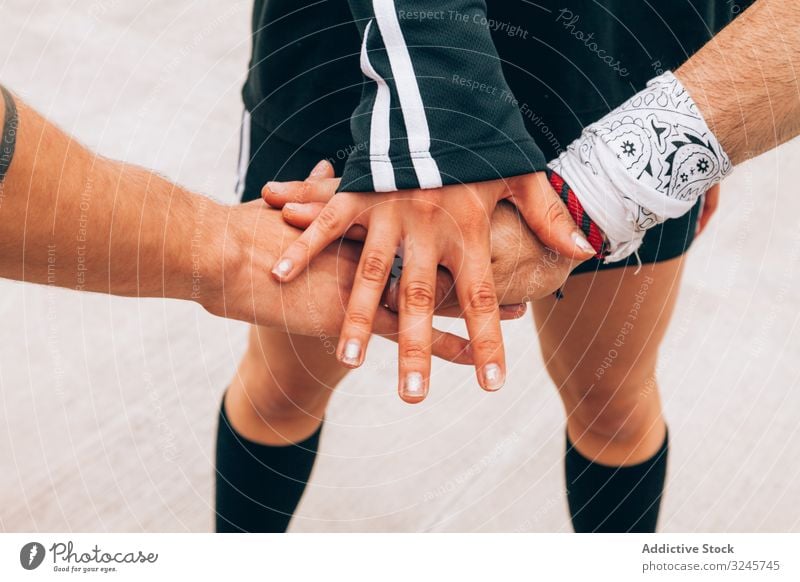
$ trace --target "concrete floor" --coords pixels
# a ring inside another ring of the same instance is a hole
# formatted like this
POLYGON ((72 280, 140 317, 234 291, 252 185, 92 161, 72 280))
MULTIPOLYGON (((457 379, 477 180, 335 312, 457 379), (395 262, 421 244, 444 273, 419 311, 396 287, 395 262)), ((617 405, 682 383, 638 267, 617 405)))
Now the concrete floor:
MULTIPOLYGON (((218 401, 244 347, 246 326, 213 318, 194 305, 87 295, 0 281, 0 531, 209 531, 212 523, 210 458, 218 401)), ((678 310, 663 348, 660 377, 673 440, 670 482, 661 524, 665 531, 800 531, 800 448, 796 444, 800 409, 798 303, 800 236, 797 230, 800 143, 796 142, 740 168, 725 186, 721 212, 691 253, 678 310)), ((434 380, 440 387, 423 407, 404 406, 394 397, 394 346, 378 340, 365 367, 343 385, 330 410, 319 464, 293 527, 294 531, 569 531, 562 485, 563 415, 557 398, 541 362, 529 319, 506 326, 511 372, 507 388, 495 395, 482 394, 473 384, 471 370, 437 364, 434 380)), ((199 0, 135 3, 112 0, 0 0, 0 79, 54 121, 103 154, 147 165, 194 189, 232 203, 240 112, 239 91, 247 65, 249 2, 199 0)))

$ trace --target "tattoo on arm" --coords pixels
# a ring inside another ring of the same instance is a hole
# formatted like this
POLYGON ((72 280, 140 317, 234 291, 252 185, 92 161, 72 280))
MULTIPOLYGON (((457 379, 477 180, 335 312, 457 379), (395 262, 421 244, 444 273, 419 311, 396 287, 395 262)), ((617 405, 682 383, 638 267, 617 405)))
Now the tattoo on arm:
POLYGON ((5 107, 5 113, 0 142, 0 183, 1 185, 10 166, 14 156, 19 119, 15 102, 11 94, 0 84, 0 92, 3 98, 5 107))

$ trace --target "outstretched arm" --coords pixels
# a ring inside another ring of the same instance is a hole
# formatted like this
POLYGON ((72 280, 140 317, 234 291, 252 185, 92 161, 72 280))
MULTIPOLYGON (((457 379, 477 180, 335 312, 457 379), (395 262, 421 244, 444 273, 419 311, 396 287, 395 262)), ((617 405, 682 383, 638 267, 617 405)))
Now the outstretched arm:
MULTIPOLYGON (((83 290, 144 297, 197 298, 219 292, 209 287, 218 280, 222 264, 214 248, 223 242, 225 234, 224 216, 219 205, 206 198, 194 195, 147 170, 106 159, 91 153, 75 140, 47 122, 32 109, 3 89, 4 130, 1 155, 8 170, 0 178, 0 277, 83 290)), ((230 240, 228 251, 233 254, 236 245, 230 240)))
MULTIPOLYGON (((360 252, 358 245, 347 244, 325 253, 301 285, 283 289, 269 276, 269 266, 300 233, 284 223, 279 214, 259 201, 230 208, 190 192, 148 170, 98 156, 48 122, 5 89, 1 89, 0 107, 0 277, 81 290, 128 296, 173 298, 195 301, 214 314, 261 325, 280 327, 298 334, 335 336, 341 324, 360 252)), ((449 359, 466 362, 465 343, 452 336, 435 332, 434 353, 449 359)), ((382 308, 377 315, 381 334, 393 335, 397 328, 396 317, 382 308)))

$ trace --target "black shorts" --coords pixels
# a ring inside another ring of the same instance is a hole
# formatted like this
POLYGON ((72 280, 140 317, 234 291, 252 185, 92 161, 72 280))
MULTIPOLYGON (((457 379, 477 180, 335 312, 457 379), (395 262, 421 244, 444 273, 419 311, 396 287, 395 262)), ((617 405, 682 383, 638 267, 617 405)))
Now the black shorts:
MULTIPOLYGON (((259 199, 262 187, 269 181, 285 181, 304 180, 319 160, 326 159, 333 163, 337 175, 341 175, 349 150, 347 144, 342 144, 331 151, 322 152, 290 143, 253 121, 248 114, 243 120, 248 126, 242 128, 242 147, 240 153, 239 190, 242 202, 259 199)), ((675 258, 685 253, 694 239, 699 214, 702 204, 702 198, 689 213, 677 219, 669 220, 647 232, 638 253, 642 263, 654 263, 675 258)), ((572 274, 623 267, 636 264, 636 259, 633 255, 626 260, 608 264, 593 259, 580 265, 572 274)))

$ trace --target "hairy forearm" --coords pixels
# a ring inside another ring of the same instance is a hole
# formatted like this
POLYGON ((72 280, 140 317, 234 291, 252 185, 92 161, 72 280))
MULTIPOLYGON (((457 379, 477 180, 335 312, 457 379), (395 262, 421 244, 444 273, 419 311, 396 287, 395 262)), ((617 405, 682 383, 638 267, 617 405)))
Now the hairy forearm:
POLYGON ((198 299, 208 286, 216 283, 219 264, 218 234, 224 232, 223 209, 212 201, 189 192, 146 170, 96 156, 16 98, 18 121, 14 134, 14 154, 0 188, 0 277, 82 290, 132 296, 198 299))
POLYGON ((690 93, 733 163, 737 164, 771 149, 800 134, 800 25, 800 3, 793 0, 759 0, 686 62, 675 74, 690 93))

